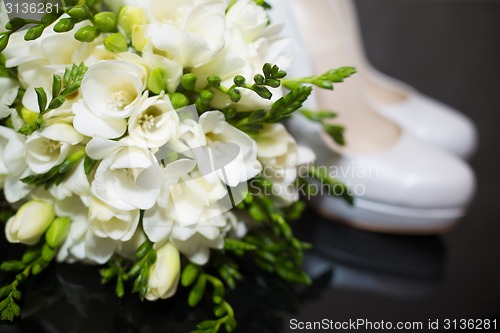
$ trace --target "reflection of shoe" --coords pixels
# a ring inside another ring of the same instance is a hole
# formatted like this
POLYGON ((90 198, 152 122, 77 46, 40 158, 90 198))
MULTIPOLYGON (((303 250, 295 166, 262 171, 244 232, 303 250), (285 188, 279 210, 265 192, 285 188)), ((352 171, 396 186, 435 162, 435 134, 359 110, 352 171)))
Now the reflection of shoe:
POLYGON ((305 255, 305 270, 315 279, 333 270, 329 283, 330 292, 335 292, 339 290, 354 290, 358 292, 367 292, 405 299, 424 298, 432 294, 439 285, 443 277, 445 258, 445 248, 439 237, 403 236, 373 234, 360 231, 337 224, 333 225, 310 211, 306 211, 303 218, 311 223, 298 223, 297 227, 302 239, 307 242, 313 244, 313 249, 305 255))
MULTIPOLYGON (((359 76, 355 76, 344 83, 336 86, 336 92, 318 91, 317 95, 320 108, 334 108, 339 114, 338 122, 346 126, 347 147, 339 147, 322 131, 321 127, 296 116, 290 122, 290 129, 298 141, 309 146, 316 152, 318 165, 329 167, 328 173, 346 183, 356 198, 354 206, 349 206, 344 202, 328 196, 315 196, 313 203, 323 215, 340 218, 359 228, 388 232, 407 233, 433 233, 446 230, 463 215, 474 191, 475 184, 474 175, 468 166, 458 159, 414 138, 408 131, 373 110, 364 97, 362 88, 365 81, 359 76)), ((302 34, 316 72, 321 73, 340 64, 349 64, 350 58, 344 46, 335 43, 336 25, 332 20, 327 0, 316 0, 313 7, 310 1, 294 0, 293 4, 302 34), (317 44, 318 31, 326 42, 317 44)))
MULTIPOLYGON (((324 44, 323 49, 328 48, 331 53, 329 67, 348 65, 355 66, 358 70, 358 75, 366 93, 363 97, 371 103, 375 110, 392 120, 417 138, 463 158, 469 157, 475 150, 477 143, 477 132, 471 121, 462 114, 448 106, 422 94, 402 82, 381 73, 371 66, 365 55, 362 40, 357 23, 356 11, 352 0, 317 0, 313 2, 302 0, 293 1, 296 16, 306 28, 299 31, 304 35, 308 30, 310 38, 317 44, 324 44), (315 15, 309 14, 314 12, 329 18, 328 31, 317 30, 315 15)), ((276 11, 278 21, 287 21, 294 15, 288 9, 288 18, 284 16, 287 10, 280 9, 276 11)), ((279 0, 274 0, 276 7, 282 6, 279 0)), ((301 39, 295 32, 296 39, 301 39)))

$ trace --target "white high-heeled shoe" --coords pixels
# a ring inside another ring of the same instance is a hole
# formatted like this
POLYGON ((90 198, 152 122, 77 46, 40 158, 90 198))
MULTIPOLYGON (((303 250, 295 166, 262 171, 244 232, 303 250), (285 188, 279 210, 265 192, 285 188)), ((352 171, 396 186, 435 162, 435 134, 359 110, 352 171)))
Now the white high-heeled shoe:
MULTIPOLYGON (((415 138, 405 129, 375 112, 366 102, 359 88, 364 82, 355 77, 336 87, 336 92, 321 91, 317 93, 320 108, 332 108, 339 112, 339 121, 346 125, 347 147, 338 147, 318 124, 306 121, 300 117, 293 117, 289 124, 290 130, 299 143, 307 145, 316 152, 318 165, 328 168, 329 174, 344 182, 355 197, 354 207, 340 200, 326 195, 315 196, 311 201, 318 211, 326 216, 339 218, 356 227, 369 230, 399 233, 434 233, 446 231, 464 214, 475 190, 475 178, 471 169, 461 160, 415 138)), ((301 30, 289 20, 286 29, 296 34, 301 31, 306 47, 299 44, 294 45, 300 63, 295 65, 295 74, 312 73, 304 50, 308 50, 315 66, 315 72, 319 73, 330 67, 338 65, 337 61, 348 61, 343 50, 330 42, 332 32, 327 0, 316 0, 313 7, 309 0, 293 0, 294 11, 301 30), (318 43, 316 34, 320 34, 326 42, 318 43)), ((278 13, 282 15, 288 11, 289 18, 293 16, 286 4, 274 1, 278 13)))
MULTIPOLYGON (((363 80, 367 100, 377 112, 392 120, 418 139, 465 159, 471 156, 476 149, 478 138, 477 131, 471 120, 456 110, 434 99, 420 93, 409 85, 388 76, 378 71, 371 65, 366 56, 361 35, 359 29, 356 10, 353 0, 329 0, 328 5, 323 5, 325 11, 329 12, 331 20, 335 23, 338 34, 332 37, 336 40, 327 43, 337 43, 349 56, 348 64, 358 68, 358 74, 363 80)), ((310 1, 308 6, 318 6, 320 2, 310 1)))

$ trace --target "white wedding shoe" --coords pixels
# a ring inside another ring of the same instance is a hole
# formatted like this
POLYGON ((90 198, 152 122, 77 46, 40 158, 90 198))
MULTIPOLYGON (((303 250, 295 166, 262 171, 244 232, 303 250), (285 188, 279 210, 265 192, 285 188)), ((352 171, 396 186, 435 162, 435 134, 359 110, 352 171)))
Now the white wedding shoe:
MULTIPOLYGON (((358 24, 356 10, 352 0, 322 0, 307 2, 307 7, 320 7, 330 19, 332 31, 328 31, 328 41, 323 33, 316 31, 317 36, 311 37, 319 42, 325 42, 329 45, 335 44, 337 49, 344 49, 340 52, 348 55, 342 65, 351 65, 357 68, 367 94, 364 96, 377 112, 392 120, 417 138, 462 158, 468 158, 473 154, 477 146, 478 136, 475 126, 465 115, 438 101, 420 93, 405 83, 390 77, 378 71, 371 65, 366 57, 358 24)), ((284 12, 277 10, 277 15, 282 15, 278 20, 285 21, 284 12)), ((277 7, 281 6, 280 1, 274 1, 277 7)), ((332 52, 332 58, 337 57, 332 52)))
MULTIPOLYGON (((379 114, 367 103, 362 92, 363 81, 360 76, 355 76, 344 83, 337 85, 335 92, 317 91, 317 99, 319 108, 332 108, 340 114, 337 122, 346 125, 346 147, 337 146, 318 124, 309 122, 300 117, 293 117, 288 126, 297 141, 310 147, 316 152, 318 165, 328 168, 328 173, 346 184, 355 198, 354 206, 350 206, 343 201, 327 195, 316 195, 311 201, 320 213, 329 217, 335 217, 361 229, 398 233, 434 233, 446 231, 463 215, 475 189, 475 177, 470 168, 457 158, 413 137, 406 129, 379 114)), ((328 12, 323 7, 328 5, 328 0, 316 0, 313 7, 308 0, 293 0, 297 20, 304 38, 306 49, 310 51, 314 70, 309 70, 307 58, 303 53, 304 46, 295 45, 299 62, 294 67, 296 71, 321 73, 332 67, 338 67, 340 63, 349 65, 349 56, 337 45, 329 43, 317 43, 313 34, 320 32, 326 41, 331 41, 333 23, 328 12)), ((287 29, 298 29, 293 25, 289 24, 287 29)))

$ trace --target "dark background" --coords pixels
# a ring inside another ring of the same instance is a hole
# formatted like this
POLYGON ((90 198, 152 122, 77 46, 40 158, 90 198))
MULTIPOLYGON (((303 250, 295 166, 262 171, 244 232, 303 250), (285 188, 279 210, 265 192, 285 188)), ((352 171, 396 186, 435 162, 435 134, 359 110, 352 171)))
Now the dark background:
POLYGON ((332 231, 330 243, 325 233, 332 229, 326 221, 320 223, 312 239, 322 238, 334 268, 333 286, 319 299, 306 304, 300 313, 299 320, 344 319, 396 320, 423 321, 440 318, 500 318, 500 196, 498 192, 499 181, 500 107, 500 1, 489 0, 426 0, 357 0, 359 16, 368 56, 375 67, 392 76, 408 83, 424 93, 448 104, 468 115, 479 129, 480 139, 479 150, 470 162, 477 174, 478 192, 468 214, 454 230, 441 237, 386 237, 355 232, 339 227, 332 231), (351 283, 336 282, 335 274, 342 276, 345 269, 357 272, 346 277, 351 283), (381 272, 380 266, 389 266, 381 272))

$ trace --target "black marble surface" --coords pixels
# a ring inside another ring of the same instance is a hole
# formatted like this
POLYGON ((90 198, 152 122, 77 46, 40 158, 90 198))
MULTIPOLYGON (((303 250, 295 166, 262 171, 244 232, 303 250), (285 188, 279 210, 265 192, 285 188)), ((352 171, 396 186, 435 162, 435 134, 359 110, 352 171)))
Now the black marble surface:
MULTIPOLYGON (((231 295, 240 318, 239 332, 288 332, 290 318, 306 321, 320 320, 324 318, 343 320, 362 318, 375 321, 423 321, 448 318, 500 318, 500 209, 498 189, 499 184, 500 102, 499 84, 500 68, 500 1, 477 0, 463 1, 447 1, 357 0, 368 53, 376 67, 411 84, 420 90, 453 106, 470 116, 479 128, 481 141, 479 151, 470 162, 478 176, 478 192, 467 216, 450 233, 440 236, 419 237, 372 234, 351 229, 323 219, 311 212, 306 213, 297 232, 316 246, 307 256, 306 267, 315 279, 314 288, 293 291, 285 285, 268 277, 253 275, 239 292, 231 295)), ((205 318, 209 309, 201 309, 196 313, 188 313, 184 300, 152 304, 139 302, 134 296, 121 301, 116 300, 111 289, 100 285, 94 267, 64 265, 51 269, 46 276, 29 287, 29 299, 24 306, 24 320, 13 326, 0 326, 0 332, 146 332, 188 332, 196 321, 205 318)))

